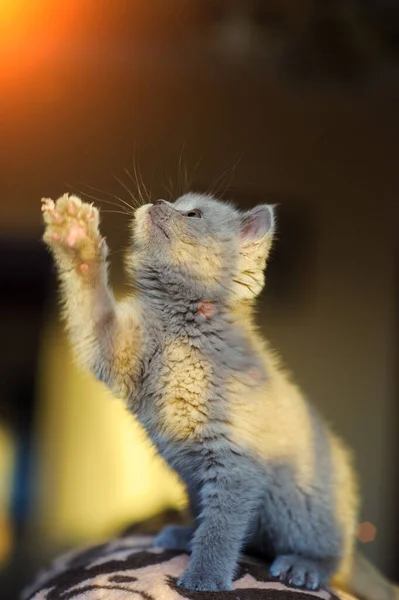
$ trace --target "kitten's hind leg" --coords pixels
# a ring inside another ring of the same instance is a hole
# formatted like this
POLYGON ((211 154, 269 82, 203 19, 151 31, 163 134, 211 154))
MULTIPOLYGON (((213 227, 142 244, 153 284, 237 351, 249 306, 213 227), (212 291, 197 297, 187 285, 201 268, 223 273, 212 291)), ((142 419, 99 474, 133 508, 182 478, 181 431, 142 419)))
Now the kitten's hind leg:
POLYGON ((328 559, 312 559, 292 554, 290 555, 280 555, 275 559, 270 568, 270 572, 272 576, 277 578, 284 583, 295 587, 304 588, 311 591, 317 590, 320 586, 327 585, 336 565, 336 562, 328 559))
POLYGON ((153 544, 154 546, 163 548, 180 550, 188 552, 191 551, 191 541, 195 531, 195 527, 191 526, 171 525, 165 527, 156 537, 153 544))

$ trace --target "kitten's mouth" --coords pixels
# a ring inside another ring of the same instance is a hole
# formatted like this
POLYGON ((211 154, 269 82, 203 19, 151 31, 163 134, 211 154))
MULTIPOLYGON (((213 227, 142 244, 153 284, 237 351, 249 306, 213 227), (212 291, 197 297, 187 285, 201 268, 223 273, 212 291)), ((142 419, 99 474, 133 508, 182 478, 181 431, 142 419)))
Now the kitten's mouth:
POLYGON ((159 223, 155 221, 151 213, 151 211, 149 211, 150 218, 153 225, 162 232, 163 235, 169 240, 170 238, 166 231, 164 229, 159 223))

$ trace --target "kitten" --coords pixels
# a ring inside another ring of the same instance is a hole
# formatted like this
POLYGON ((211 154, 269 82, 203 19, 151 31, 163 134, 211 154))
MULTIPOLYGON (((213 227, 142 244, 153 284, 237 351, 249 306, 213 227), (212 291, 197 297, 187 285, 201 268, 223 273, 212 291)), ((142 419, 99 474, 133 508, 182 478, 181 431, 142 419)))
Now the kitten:
POLYGON ((207 195, 185 194, 173 204, 162 200, 136 209, 127 267, 136 289, 135 295, 117 304, 107 281, 107 246, 99 231, 99 211, 74 196, 63 195, 56 203, 48 199, 41 201, 46 227, 44 239, 53 253, 57 265, 68 332, 79 361, 120 398, 144 426, 156 448, 186 484, 196 523, 195 527, 169 526, 155 539, 158 546, 192 551, 189 566, 177 584, 192 590, 227 590, 231 588, 240 551, 257 551, 272 561, 270 573, 287 584, 312 590, 331 582, 359 591, 366 581, 366 600, 381 600, 395 597, 394 589, 382 579, 375 596, 365 570, 358 583, 352 581, 351 573, 364 567, 354 565, 354 542, 359 502, 356 479, 347 448, 322 420, 281 367, 254 326, 254 303, 265 283, 264 272, 275 230, 274 207, 264 204, 244 213, 207 195))

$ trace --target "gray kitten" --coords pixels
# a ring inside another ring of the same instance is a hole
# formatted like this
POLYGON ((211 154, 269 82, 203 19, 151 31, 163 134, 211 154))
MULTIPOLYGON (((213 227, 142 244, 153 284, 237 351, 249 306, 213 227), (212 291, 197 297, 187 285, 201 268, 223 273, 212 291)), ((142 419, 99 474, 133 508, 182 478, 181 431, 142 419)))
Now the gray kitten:
POLYGON ((139 208, 132 223, 132 244, 126 262, 137 293, 117 304, 107 282, 107 247, 99 232, 99 211, 73 195, 41 202, 46 226, 44 238, 54 256, 60 277, 65 317, 71 342, 81 363, 123 400, 144 426, 156 448, 186 484, 196 524, 192 528, 168 527, 157 536, 156 545, 192 551, 189 566, 178 582, 181 587, 197 590, 229 590, 232 584, 240 552, 246 550, 256 552, 271 560, 270 574, 287 584, 312 590, 330 582, 361 593, 366 600, 386 600, 397 597, 393 587, 355 556, 354 544, 358 510, 358 491, 350 455, 341 440, 329 429, 281 367, 254 325, 254 302, 264 285, 264 272, 275 229, 274 207, 264 204, 244 213, 209 196, 188 193, 172 204, 162 200, 139 208))

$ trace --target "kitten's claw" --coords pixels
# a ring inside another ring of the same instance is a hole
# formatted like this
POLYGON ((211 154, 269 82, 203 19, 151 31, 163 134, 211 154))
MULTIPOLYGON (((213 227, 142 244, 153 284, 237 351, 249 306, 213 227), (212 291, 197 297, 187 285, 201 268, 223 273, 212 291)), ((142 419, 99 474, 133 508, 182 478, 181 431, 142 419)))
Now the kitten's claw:
POLYGON ((276 558, 270 568, 270 572, 272 576, 277 578, 284 583, 291 586, 302 588, 312 591, 317 590, 324 582, 323 572, 321 566, 317 561, 294 555, 283 555, 276 558))
POLYGON ((68 213, 72 216, 76 216, 78 209, 77 203, 76 203, 74 199, 70 199, 70 201, 68 204, 68 213))
POLYGON ((178 586, 186 589, 200 591, 224 591, 233 589, 232 583, 226 580, 222 577, 216 577, 209 573, 204 574, 200 573, 191 573, 188 569, 180 578, 177 583, 178 586))
POLYGON ((53 211, 55 207, 55 203, 52 199, 48 198, 43 198, 41 201, 42 205, 41 206, 41 211, 44 212, 49 212, 53 211))

